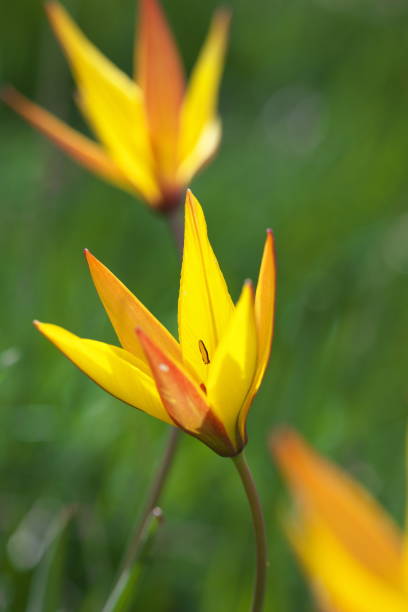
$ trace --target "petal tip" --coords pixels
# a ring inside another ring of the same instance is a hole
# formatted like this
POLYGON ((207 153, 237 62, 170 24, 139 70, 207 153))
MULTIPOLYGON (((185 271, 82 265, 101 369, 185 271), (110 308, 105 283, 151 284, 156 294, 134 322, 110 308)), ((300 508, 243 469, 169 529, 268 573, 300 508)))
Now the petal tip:
POLYGON ((232 7, 225 5, 218 7, 215 12, 215 17, 225 28, 229 27, 232 17, 233 11, 232 7))
POLYGON ((186 191, 185 205, 187 206, 188 205, 191 207, 193 207, 195 198, 193 193, 191 189, 189 187, 186 191))
POLYGON ((55 0, 48 0, 44 5, 44 9, 47 14, 49 17, 54 13, 63 7, 61 7, 60 3, 55 0))
POLYGON ((272 432, 269 438, 269 446, 270 450, 278 461, 281 463, 285 461, 285 457, 291 455, 295 455, 296 451, 302 443, 302 440, 300 436, 295 430, 288 426, 282 426, 272 432))
POLYGON ((88 248, 84 248, 83 251, 83 255, 84 255, 87 262, 90 266, 93 263, 95 263, 99 261, 97 259, 88 248))
POLYGON ((252 296, 250 297, 254 297, 255 293, 254 292, 254 285, 252 279, 248 278, 244 280, 243 291, 246 291, 252 296))
POLYGON ((266 241, 273 247, 274 247, 275 241, 274 231, 270 228, 267 228, 266 231, 266 241))
POLYGON ((11 85, 10 84, 6 84, 0 88, 0 99, 7 103, 7 104, 12 105, 14 101, 17 94, 17 92, 15 88, 11 85))

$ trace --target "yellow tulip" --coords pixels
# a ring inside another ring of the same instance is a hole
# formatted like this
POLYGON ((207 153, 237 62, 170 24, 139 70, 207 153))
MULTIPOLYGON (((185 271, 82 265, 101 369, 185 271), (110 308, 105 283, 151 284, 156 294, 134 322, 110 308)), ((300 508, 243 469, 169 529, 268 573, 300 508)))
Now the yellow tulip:
POLYGON ((220 141, 221 129, 216 107, 229 23, 229 14, 224 10, 218 11, 215 15, 207 38, 187 86, 177 48, 157 0, 140 0, 139 34, 134 53, 134 78, 130 78, 101 54, 79 29, 62 6, 55 1, 46 5, 49 19, 67 57, 77 84, 79 108, 96 136, 98 143, 77 132, 46 111, 34 104, 10 87, 1 92, 3 99, 16 111, 80 163, 105 179, 139 196, 156 209, 167 210, 179 204, 183 192, 194 175, 215 153, 220 141))
POLYGON ((251 402, 261 383, 269 357, 273 330, 275 289, 275 265, 272 233, 268 230, 255 294, 249 281, 245 283, 240 297, 234 307, 218 263, 208 239, 205 220, 200 204, 189 191, 186 198, 184 248, 178 307, 179 343, 111 272, 87 250, 85 254, 96 289, 123 348, 79 337, 55 325, 35 322, 38 329, 87 375, 115 397, 198 438, 220 455, 233 456, 239 453, 247 442, 246 419, 251 402))
POLYGON ((296 501, 295 514, 286 524, 288 536, 310 580, 321 609, 328 612, 408 612, 408 600, 407 549, 403 534, 370 495, 348 475, 317 454, 293 431, 285 430, 272 438, 272 450, 296 501))

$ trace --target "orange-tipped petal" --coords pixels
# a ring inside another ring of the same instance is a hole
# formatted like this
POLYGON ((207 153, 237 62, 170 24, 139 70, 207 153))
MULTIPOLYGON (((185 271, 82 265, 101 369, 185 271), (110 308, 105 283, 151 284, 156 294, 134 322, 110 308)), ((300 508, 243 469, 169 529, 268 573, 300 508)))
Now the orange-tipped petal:
POLYGON ((274 241, 272 230, 267 230, 267 235, 264 248, 256 291, 255 298, 255 314, 258 333, 258 362, 254 392, 259 389, 270 356, 274 325, 275 298, 276 288, 276 267, 274 241))
POLYGON ((329 612, 405 612, 407 608, 407 598, 402 588, 371 572, 369 568, 358 561, 320 516, 305 512, 302 516, 300 524, 292 523, 287 524, 287 533, 294 548, 306 571, 317 600, 322 605, 319 609, 329 612))
POLYGON ((105 58, 84 35, 60 4, 56 2, 50 2, 47 6, 47 13, 51 24, 66 54, 78 85, 80 107, 101 141, 117 164, 138 192, 142 194, 145 200, 154 205, 160 202, 161 197, 153 169, 153 160, 142 94, 136 83, 105 58))
POLYGON ((160 173, 169 180, 173 179, 177 164, 177 151, 180 111, 184 93, 184 74, 178 51, 158 0, 140 0, 139 31, 135 53, 136 78, 144 94, 153 146, 160 173))
POLYGON ((143 363, 140 359, 120 348, 97 341, 81 338, 58 326, 35 321, 36 328, 73 362, 82 371, 106 391, 122 401, 168 423, 173 423, 163 407, 154 382, 151 376, 142 370, 143 363))
POLYGON ((273 437, 271 448, 295 497, 303 508, 311 515, 315 514, 325 522, 351 556, 372 572, 395 584, 401 584, 401 563, 402 559, 401 536, 398 529, 372 497, 361 487, 343 472, 314 452, 294 431, 285 430, 273 437))
POLYGON ((221 456, 234 456, 237 451, 228 437, 222 422, 214 415, 207 403, 204 394, 192 380, 184 369, 171 359, 139 328, 137 334, 144 349, 152 371, 160 395, 163 403, 170 416, 179 427, 198 438, 221 456))
POLYGON ((87 250, 84 251, 95 287, 121 344, 125 349, 145 362, 145 371, 150 372, 145 359, 145 353, 135 333, 135 327, 142 327, 150 337, 162 347, 171 357, 177 361, 181 360, 181 353, 179 345, 173 337, 166 329, 152 314, 125 286, 112 272, 87 250))
POLYGON ((12 87, 7 87, 1 91, 1 98, 14 110, 57 145, 67 152, 76 161, 101 177, 125 189, 131 189, 131 185, 119 167, 106 155, 101 147, 67 125, 37 105, 31 102, 12 87))
POLYGON ((246 439, 246 422, 249 410, 254 397, 260 386, 269 360, 270 355, 274 324, 275 297, 276 281, 276 271, 274 241, 272 230, 267 230, 267 235, 264 248, 255 296, 255 317, 257 329, 258 343, 258 359, 256 372, 253 380, 252 387, 248 395, 247 400, 241 411, 239 419, 239 428, 242 439, 246 439))
POLYGON ((186 196, 185 213, 185 235, 179 299, 178 315, 179 333, 184 361, 189 363, 193 366, 201 381, 206 382, 208 375, 208 365, 203 361, 200 346, 204 345, 209 357, 210 363, 213 358, 219 341, 226 329, 234 309, 224 278, 208 238, 206 224, 202 208, 192 193, 188 191, 186 196))
POLYGON ((215 15, 207 38, 193 71, 186 93, 181 114, 180 153, 180 161, 183 168, 180 170, 186 177, 197 169, 214 153, 219 141, 219 128, 214 129, 214 123, 218 120, 216 111, 219 85, 222 73, 227 38, 230 20, 230 13, 225 10, 218 10, 215 15), (196 169, 192 166, 191 159, 195 160, 196 169), (200 152, 200 157, 197 153, 197 147, 200 152))

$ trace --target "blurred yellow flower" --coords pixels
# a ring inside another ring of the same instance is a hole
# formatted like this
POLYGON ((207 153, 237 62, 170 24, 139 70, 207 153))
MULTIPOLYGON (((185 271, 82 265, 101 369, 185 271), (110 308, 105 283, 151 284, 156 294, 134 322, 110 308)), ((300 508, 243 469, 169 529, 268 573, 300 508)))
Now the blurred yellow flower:
POLYGON ((250 282, 245 283, 239 300, 234 307, 218 263, 208 239, 205 220, 200 204, 189 191, 186 199, 184 248, 178 307, 179 343, 119 280, 87 250, 86 256, 96 289, 123 348, 79 337, 55 325, 35 322, 39 330, 51 341, 77 366, 104 389, 121 400, 187 432, 201 440, 221 456, 233 456, 241 451, 246 442, 246 419, 253 398, 261 383, 269 357, 273 330, 275 291, 275 263, 272 233, 268 230, 255 295, 250 282))
POLYGON ((134 192, 156 209, 166 210, 180 203, 181 196, 194 174, 214 155, 220 141, 221 129, 216 107, 229 23, 229 14, 224 10, 216 12, 206 41, 186 88, 182 64, 172 36, 157 0, 140 0, 139 34, 134 53, 134 79, 130 78, 104 57, 82 33, 61 5, 53 1, 46 6, 49 19, 67 57, 77 83, 79 108, 101 144, 99 144, 72 129, 52 115, 31 102, 10 87, 3 90, 2 97, 8 104, 80 163, 95 173, 125 189, 134 192))
POLYGON ((295 514, 287 523, 287 532, 294 548, 309 577, 314 591, 322 610, 326 612, 408 612, 408 563, 406 538, 371 496, 345 473, 318 455, 293 431, 285 430, 273 437, 271 447, 296 502, 295 514))

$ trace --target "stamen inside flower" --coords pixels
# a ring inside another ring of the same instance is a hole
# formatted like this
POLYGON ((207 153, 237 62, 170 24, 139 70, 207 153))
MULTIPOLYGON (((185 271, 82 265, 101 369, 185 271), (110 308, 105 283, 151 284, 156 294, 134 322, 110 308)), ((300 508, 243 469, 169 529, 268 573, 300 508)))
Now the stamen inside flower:
POLYGON ((206 364, 206 365, 210 363, 208 352, 203 341, 201 340, 199 340, 198 344, 202 359, 204 364, 206 364))

